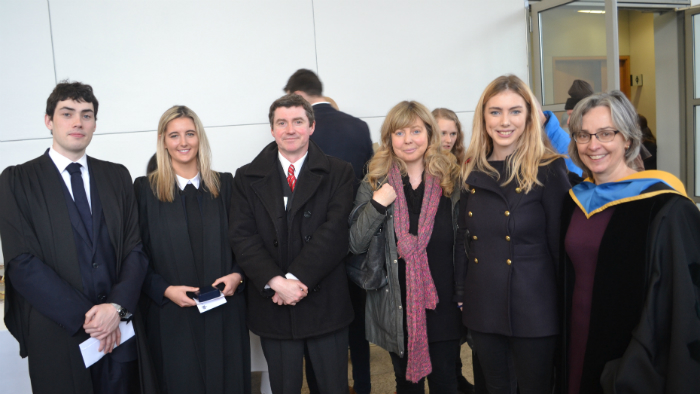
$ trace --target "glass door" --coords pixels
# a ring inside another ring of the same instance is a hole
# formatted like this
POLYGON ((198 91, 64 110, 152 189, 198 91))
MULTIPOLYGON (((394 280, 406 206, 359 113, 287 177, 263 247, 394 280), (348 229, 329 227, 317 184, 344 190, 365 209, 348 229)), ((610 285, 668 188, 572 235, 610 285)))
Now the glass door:
POLYGON ((687 159, 685 166, 687 191, 690 197, 694 199, 696 203, 700 203, 700 85, 700 8, 692 8, 685 11, 685 43, 686 73, 686 119, 687 129, 685 141, 685 155, 687 159))
POLYGON ((617 42, 617 2, 609 0, 590 0, 582 1, 560 0, 550 0, 531 5, 531 24, 533 47, 533 90, 543 105, 543 109, 553 111, 563 126, 568 121, 565 109, 567 101, 582 94, 587 90, 597 93, 620 88, 620 60, 617 42))

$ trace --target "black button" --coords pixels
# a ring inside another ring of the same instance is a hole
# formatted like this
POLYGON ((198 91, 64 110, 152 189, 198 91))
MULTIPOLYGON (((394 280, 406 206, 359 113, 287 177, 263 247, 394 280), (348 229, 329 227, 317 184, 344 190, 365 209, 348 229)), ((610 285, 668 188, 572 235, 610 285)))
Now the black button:
POLYGON ((274 247, 278 247, 278 241, 275 239, 273 242, 274 247))
POLYGON ((312 238, 311 235, 309 235, 304 238, 306 242, 309 242, 311 239, 312 238))
POLYGON ((102 294, 99 294, 101 295, 97 295, 99 296, 97 297, 100 302, 102 302, 106 300, 106 296, 102 294))
POLYGON ((97 268, 100 266, 96 263, 94 263, 92 264, 93 268, 97 268))
POLYGON ((319 291, 321 287, 320 288, 320 284, 316 286, 312 291, 313 292, 317 292, 319 291))
POLYGON ((305 218, 309 218, 311 216, 311 212, 310 211, 306 211, 305 213, 304 211, 304 216, 305 218))

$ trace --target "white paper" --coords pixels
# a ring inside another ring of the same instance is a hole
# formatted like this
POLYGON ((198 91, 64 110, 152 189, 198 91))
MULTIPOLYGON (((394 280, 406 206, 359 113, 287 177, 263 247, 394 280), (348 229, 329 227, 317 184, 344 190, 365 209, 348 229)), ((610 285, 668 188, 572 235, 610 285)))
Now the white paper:
POLYGON ((198 298, 194 298, 200 313, 203 313, 215 308, 226 303, 227 302, 223 293, 220 290, 220 296, 203 302, 199 302, 198 298))
MULTIPOLYGON (((100 341, 91 337, 79 345, 86 368, 88 368, 99 360, 105 355, 104 350, 99 352, 100 341)), ((119 327, 121 334, 121 343, 123 343, 134 336, 135 336, 133 325, 131 322, 127 322, 121 321, 119 327)))

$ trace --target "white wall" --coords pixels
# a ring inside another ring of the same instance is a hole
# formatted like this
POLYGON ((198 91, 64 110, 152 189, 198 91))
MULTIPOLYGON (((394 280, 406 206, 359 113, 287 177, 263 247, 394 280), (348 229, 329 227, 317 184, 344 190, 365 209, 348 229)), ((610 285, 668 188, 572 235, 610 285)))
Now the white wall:
POLYGON ((214 168, 229 173, 250 161, 271 139, 267 117, 269 105, 280 95, 288 77, 299 67, 317 71, 324 84, 324 93, 334 98, 343 110, 369 123, 375 142, 384 116, 395 103, 408 99, 418 100, 430 107, 446 107, 457 111, 470 134, 473 111, 482 89, 497 76, 511 72, 526 80, 528 75, 526 16, 523 0, 474 1, 362 0, 154 1, 114 0, 0 0, 0 108, 0 169, 29 160, 43 153, 51 144, 50 133, 42 123, 46 100, 57 81, 68 78, 91 84, 100 103, 96 134, 87 152, 92 156, 125 164, 134 178, 144 174, 147 161, 155 149, 155 131, 160 115, 173 104, 185 104, 196 111, 204 123, 214 151, 214 168))

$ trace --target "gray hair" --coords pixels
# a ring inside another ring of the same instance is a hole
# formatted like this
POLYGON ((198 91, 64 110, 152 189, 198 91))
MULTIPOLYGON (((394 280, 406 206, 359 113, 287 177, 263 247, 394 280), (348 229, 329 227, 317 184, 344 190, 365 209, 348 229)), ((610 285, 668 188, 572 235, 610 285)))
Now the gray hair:
POLYGON ((569 120, 569 127, 572 138, 569 147, 569 155, 572 161, 583 170, 588 176, 592 176, 591 171, 583 163, 578 153, 577 144, 573 138, 574 134, 582 131, 582 119, 590 110, 596 107, 606 107, 610 110, 613 126, 620 132, 625 140, 630 142, 629 148, 626 151, 624 156, 626 165, 631 168, 638 171, 643 170, 634 163, 639 154, 642 143, 642 133, 638 123, 638 116, 634 107, 624 94, 620 90, 615 90, 609 93, 602 93, 588 97, 580 101, 575 107, 569 120))

